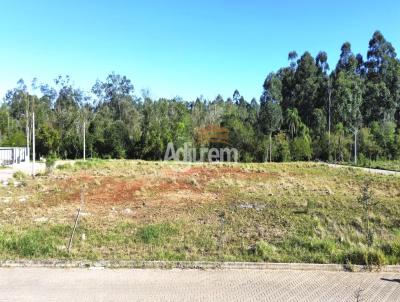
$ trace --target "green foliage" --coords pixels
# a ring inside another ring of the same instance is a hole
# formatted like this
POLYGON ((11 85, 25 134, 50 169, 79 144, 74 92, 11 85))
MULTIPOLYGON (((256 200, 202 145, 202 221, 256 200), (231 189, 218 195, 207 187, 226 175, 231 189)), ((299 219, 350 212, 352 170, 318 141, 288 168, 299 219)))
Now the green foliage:
POLYGON ((276 248, 273 246, 263 241, 259 241, 255 246, 254 252, 255 256, 261 259, 266 262, 273 260, 276 255, 276 248))
POLYGON ((346 162, 350 161, 351 155, 350 149, 351 151, 352 137, 347 133, 346 133, 345 129, 342 123, 340 123, 336 125, 334 133, 332 134, 330 139, 331 141, 331 150, 333 159, 336 163, 337 161, 341 162, 346 161, 346 162))
POLYGON ((164 223, 162 224, 150 224, 145 226, 138 229, 137 234, 137 238, 144 243, 149 244, 158 244, 164 242, 168 240, 170 236, 176 234, 176 230, 173 226, 169 224, 164 223))
POLYGON ((47 172, 49 173, 52 172, 55 166, 57 158, 54 154, 49 155, 46 159, 46 164, 45 162, 47 172))
POLYGON ((361 265, 372 266, 376 266, 380 267, 386 264, 386 259, 384 254, 381 250, 360 248, 352 248, 347 251, 343 251, 340 256, 342 263, 349 264, 361 265))
POLYGON ((36 137, 36 141, 37 153, 40 155, 47 157, 51 154, 55 154, 57 151, 60 145, 60 137, 59 132, 55 129, 46 124, 41 127, 40 128, 38 132, 36 137))
POLYGON ((290 147, 291 153, 293 160, 302 161, 306 161, 311 159, 312 155, 312 150, 310 142, 310 139, 306 136, 302 136, 304 137, 295 137, 291 143, 290 147))
POLYGON ((364 222, 363 229, 366 243, 368 247, 372 246, 374 242, 374 236, 373 225, 372 225, 370 216, 372 211, 377 204, 377 203, 374 199, 369 186, 369 182, 366 182, 362 189, 361 195, 359 196, 358 201, 362 207, 363 209, 363 224, 364 222))
POLYGON ((369 128, 363 128, 360 130, 359 137, 359 149, 362 155, 369 159, 377 159, 382 153, 382 149, 378 144, 374 136, 369 128))
POLYGON ((27 133, 31 133, 32 127, 29 122, 35 111, 36 146, 37 156, 46 156, 53 154, 60 158, 78 159, 83 157, 83 133, 86 134, 86 150, 89 157, 110 158, 131 158, 151 160, 163 159, 168 143, 172 142, 176 149, 189 142, 195 147, 226 147, 217 142, 200 142, 197 133, 208 126, 225 127, 229 132, 229 145, 238 149, 240 161, 251 162, 270 160, 285 161, 290 157, 296 160, 309 160, 314 159, 350 162, 357 142, 360 159, 367 160, 388 159, 400 159, 400 63, 393 45, 377 30, 370 39, 366 59, 352 53, 350 41, 342 44, 339 60, 330 74, 327 53, 322 50, 314 57, 307 51, 299 57, 295 51, 290 52, 288 65, 266 76, 258 103, 254 98, 249 102, 236 89, 231 98, 223 99, 219 94, 214 100, 207 100, 202 97, 195 100, 170 99, 162 98, 154 100, 145 91, 141 97, 135 95, 134 84, 125 76, 113 73, 95 83, 92 88, 93 97, 74 87, 69 77, 58 77, 53 86, 47 84, 40 87, 40 96, 32 94, 22 79, 14 89, 7 92, 4 103, 0 108, 0 146, 25 146, 27 133), (287 133, 290 152, 289 156, 287 145, 280 132, 287 133))
POLYGON ((8 253, 8 254, 18 258, 41 258, 46 257, 50 258, 57 257, 65 257, 66 253, 57 248, 65 243, 63 238, 67 238, 68 228, 61 226, 52 226, 54 227, 34 228, 20 231, 12 230, 4 230, 0 231, 0 254, 4 253, 8 253))
POLYGON ((26 178, 26 174, 21 171, 17 171, 13 174, 13 178, 19 181, 25 180, 26 178))
POLYGON ((283 132, 279 132, 274 138, 274 147, 275 151, 273 152, 274 156, 274 161, 281 162, 285 162, 290 161, 291 157, 290 148, 290 143, 285 133, 283 132))
POLYGON ((62 164, 57 166, 56 168, 59 170, 70 170, 72 168, 72 164, 68 163, 66 164, 62 164))
POLYGON ((2 146, 13 147, 22 147, 26 145, 26 138, 25 134, 21 131, 18 130, 8 135, 1 143, 2 146))

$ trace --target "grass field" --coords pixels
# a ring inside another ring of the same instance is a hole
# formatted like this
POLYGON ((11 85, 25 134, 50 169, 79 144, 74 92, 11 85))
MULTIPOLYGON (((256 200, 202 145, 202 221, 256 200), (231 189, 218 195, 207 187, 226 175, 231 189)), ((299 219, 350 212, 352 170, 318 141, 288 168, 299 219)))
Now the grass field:
POLYGON ((377 160, 373 161, 367 160, 360 165, 360 166, 369 168, 373 168, 380 169, 396 171, 400 171, 400 160, 377 160))
POLYGON ((364 264, 389 264, 400 263, 400 177, 373 175, 351 169, 334 169, 315 163, 255 164, 196 164, 115 160, 111 161, 91 161, 61 166, 50 175, 19 181, 18 186, 0 187, 0 259, 14 259, 27 258, 42 259, 129 260, 192 260, 296 262, 364 264), (373 247, 367 247, 364 231, 363 210, 357 199, 366 180, 370 182, 370 188, 377 203, 369 214, 374 235, 373 247), (85 192, 85 201, 70 255, 66 250, 83 188, 85 192))

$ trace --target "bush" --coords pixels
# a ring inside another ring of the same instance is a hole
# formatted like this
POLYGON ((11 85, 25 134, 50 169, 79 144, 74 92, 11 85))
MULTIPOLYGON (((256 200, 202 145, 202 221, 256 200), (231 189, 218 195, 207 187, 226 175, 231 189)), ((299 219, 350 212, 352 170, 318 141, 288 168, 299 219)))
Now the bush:
POLYGON ((362 248, 354 248, 349 250, 342 253, 342 263, 349 264, 359 265, 376 266, 380 267, 380 266, 384 265, 386 261, 385 256, 381 250, 369 250, 362 248))
POLYGON ((290 160, 291 156, 290 153, 290 149, 289 142, 284 132, 279 132, 274 138, 274 149, 275 149, 273 153, 274 161, 283 162, 291 161, 290 160))
POLYGON ((25 179, 26 179, 26 174, 20 171, 16 171, 13 175, 13 178, 19 181, 21 181, 25 179))
POLYGON ((72 165, 68 163, 66 164, 59 165, 58 164, 57 169, 62 170, 67 170, 72 168, 72 165))
POLYGON ((390 256, 393 258, 393 262, 395 263, 399 263, 400 261, 400 236, 397 236, 397 238, 390 242, 387 242, 381 245, 381 250, 386 254, 384 255, 390 256))
POLYGON ((259 257, 264 261, 270 261, 272 260, 275 253, 275 247, 263 241, 258 241, 255 246, 254 253, 257 257, 259 257))
POLYGON ((51 155, 46 158, 46 169, 48 173, 52 172, 56 163, 57 158, 56 157, 55 155, 51 155))
POLYGON ((162 223, 164 224, 150 224, 140 228, 139 229, 137 233, 137 236, 139 240, 147 244, 151 244, 160 243, 165 241, 172 235, 176 233, 176 229, 171 226, 171 225, 162 223))
POLYGON ((378 250, 371 250, 373 251, 369 251, 364 254, 366 265, 371 266, 379 266, 379 267, 384 265, 386 261, 385 256, 382 251, 378 250))
POLYGON ((307 137, 296 137, 292 142, 290 148, 293 160, 300 161, 306 160, 307 161, 311 159, 312 155, 312 150, 309 138, 307 137))
POLYGON ((50 228, 40 229, 33 229, 25 230, 19 233, 15 231, 0 232, 0 253, 3 252, 9 253, 15 256, 29 258, 38 258, 60 256, 57 246, 63 244, 62 237, 67 235, 67 228, 60 226, 54 226, 50 228))

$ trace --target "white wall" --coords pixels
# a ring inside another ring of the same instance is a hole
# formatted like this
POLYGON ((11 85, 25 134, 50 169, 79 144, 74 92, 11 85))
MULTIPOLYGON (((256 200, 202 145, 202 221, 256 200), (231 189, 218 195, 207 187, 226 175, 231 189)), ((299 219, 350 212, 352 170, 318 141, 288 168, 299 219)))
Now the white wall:
POLYGON ((29 162, 29 158, 27 155, 27 148, 23 147, 0 147, 0 165, 6 165, 17 164, 23 162, 29 162))

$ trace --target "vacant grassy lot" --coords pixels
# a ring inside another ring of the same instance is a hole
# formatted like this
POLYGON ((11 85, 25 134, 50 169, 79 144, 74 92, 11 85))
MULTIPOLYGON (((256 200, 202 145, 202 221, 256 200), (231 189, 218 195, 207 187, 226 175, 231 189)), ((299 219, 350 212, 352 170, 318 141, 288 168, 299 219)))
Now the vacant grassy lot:
POLYGON ((50 175, 45 175, 32 179, 19 180, 17 186, 0 187, 0 259, 31 258, 70 258, 74 259, 201 260, 295 262, 336 263, 362 264, 369 263, 400 263, 400 177, 373 175, 351 169, 334 169, 314 163, 260 164, 196 164, 132 161, 91 161, 61 166, 50 175), (366 180, 371 182, 370 188, 377 203, 369 214, 373 236, 372 248, 367 248, 365 232, 364 212, 357 199, 366 180), (82 191, 85 192, 85 201, 70 256, 66 250, 82 191))

